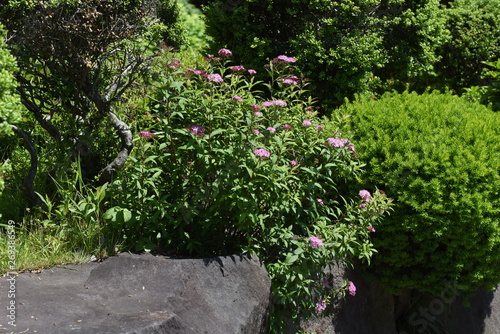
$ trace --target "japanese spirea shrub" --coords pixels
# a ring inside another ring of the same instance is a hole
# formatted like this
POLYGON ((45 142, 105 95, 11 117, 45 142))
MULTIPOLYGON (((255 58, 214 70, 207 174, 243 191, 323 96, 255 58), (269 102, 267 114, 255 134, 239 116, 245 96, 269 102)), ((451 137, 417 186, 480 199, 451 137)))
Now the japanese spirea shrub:
POLYGON ((153 97, 150 126, 136 135, 136 148, 130 163, 110 187, 111 208, 105 214, 110 231, 121 231, 127 245, 135 245, 137 250, 154 249, 180 255, 210 256, 243 252, 255 252, 265 264, 273 280, 273 299, 276 309, 288 310, 289 315, 320 313, 325 309, 331 297, 343 292, 355 293, 355 283, 346 281, 344 286, 333 287, 325 283, 324 268, 336 261, 346 263, 355 258, 369 260, 374 252, 370 239, 378 222, 390 204, 390 199, 376 189, 366 190, 350 200, 335 190, 338 183, 352 182, 361 167, 354 145, 333 122, 326 124, 317 115, 310 99, 304 97, 303 77, 293 71, 294 58, 282 56, 273 59, 266 68, 271 80, 264 85, 269 89, 266 99, 253 89, 255 70, 236 65, 228 66, 231 50, 221 49, 218 56, 208 56, 202 69, 182 69, 179 60, 167 57, 153 97), (337 132, 336 137, 326 135, 326 126, 337 132))
POLYGON ((350 123, 361 160, 367 163, 366 171, 362 178, 365 186, 369 185, 383 188, 395 198, 394 213, 380 224, 373 238, 375 247, 379 252, 373 259, 369 272, 397 293, 406 288, 439 295, 446 283, 455 283, 463 296, 474 292, 480 287, 490 289, 500 282, 500 115, 483 106, 449 94, 427 93, 420 95, 406 92, 402 94, 387 94, 378 100, 360 99, 347 105, 345 111, 352 115, 350 123))

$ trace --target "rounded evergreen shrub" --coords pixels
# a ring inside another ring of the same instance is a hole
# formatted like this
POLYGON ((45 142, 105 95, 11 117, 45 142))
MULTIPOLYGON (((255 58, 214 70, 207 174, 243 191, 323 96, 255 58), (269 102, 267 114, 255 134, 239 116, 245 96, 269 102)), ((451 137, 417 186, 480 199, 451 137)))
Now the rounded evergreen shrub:
POLYGON ((402 288, 410 288, 418 291, 439 294, 446 282, 454 282, 464 295, 474 292, 478 287, 492 288, 500 282, 500 115, 482 106, 450 94, 428 93, 421 95, 406 92, 402 94, 388 93, 378 100, 360 99, 347 105, 344 110, 352 116, 350 122, 360 159, 367 163, 366 172, 362 178, 362 183, 388 191, 395 200, 394 213, 380 224, 373 238, 375 247, 379 253, 373 259, 369 272, 391 288, 396 293, 402 288))

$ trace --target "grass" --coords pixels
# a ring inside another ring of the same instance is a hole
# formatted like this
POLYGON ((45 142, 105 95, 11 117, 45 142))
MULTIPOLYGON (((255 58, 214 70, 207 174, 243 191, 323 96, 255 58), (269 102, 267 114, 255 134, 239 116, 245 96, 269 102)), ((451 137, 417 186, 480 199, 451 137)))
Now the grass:
MULTIPOLYGON (((15 247, 16 251, 15 261, 15 265, 12 269, 8 256, 8 239, 6 234, 0 234, 0 276, 12 271, 39 271, 44 268, 51 267, 58 265, 71 263, 76 264, 87 262, 93 254, 87 249, 75 248, 75 244, 71 243, 67 235, 68 231, 63 228, 59 228, 48 231, 44 228, 40 228, 34 231, 28 231, 26 228, 20 227, 16 229, 15 247)), ((73 239, 78 236, 74 235, 73 239)))

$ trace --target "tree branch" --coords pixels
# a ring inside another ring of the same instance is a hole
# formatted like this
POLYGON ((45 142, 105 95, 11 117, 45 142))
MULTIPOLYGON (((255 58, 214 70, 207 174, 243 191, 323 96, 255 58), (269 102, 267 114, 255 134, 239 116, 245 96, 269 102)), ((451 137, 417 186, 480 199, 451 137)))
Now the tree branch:
POLYGON ((99 183, 103 184, 107 182, 110 182, 116 171, 122 168, 127 160, 129 155, 133 148, 132 134, 130 129, 128 125, 119 119, 117 117, 113 112, 109 111, 109 116, 113 126, 121 140, 121 150, 112 162, 99 172, 100 177, 99 179, 99 183))
POLYGON ((28 150, 31 158, 30 170, 24 180, 23 185, 23 189, 27 198, 29 201, 31 206, 39 206, 44 207, 44 205, 40 198, 36 195, 34 188, 34 182, 37 171, 38 163, 38 156, 30 135, 28 132, 22 130, 14 125, 9 125, 14 132, 14 133, 22 139, 24 147, 28 150))

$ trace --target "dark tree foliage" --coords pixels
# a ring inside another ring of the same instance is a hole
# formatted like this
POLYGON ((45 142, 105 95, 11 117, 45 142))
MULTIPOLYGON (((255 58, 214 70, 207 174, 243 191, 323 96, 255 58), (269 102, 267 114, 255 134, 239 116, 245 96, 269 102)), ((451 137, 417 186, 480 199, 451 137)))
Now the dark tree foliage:
MULTIPOLYGON (((149 27, 158 23, 154 11, 158 3, 154 1, 146 6, 140 1, 114 1, 98 0, 76 1, 54 1, 36 2, 32 1, 18 2, 13 1, 0 7, 1 19, 9 32, 8 43, 12 53, 17 59, 19 70, 17 74, 18 88, 22 102, 40 125, 63 152, 81 160, 83 176, 90 180, 99 174, 100 182, 109 181, 115 172, 123 167, 133 146, 130 128, 117 115, 115 106, 125 98, 125 94, 142 76, 155 55, 145 37, 149 27), (115 150, 118 138, 119 142, 118 154, 115 150)), ((168 13, 164 12, 164 20, 168 13)))
POLYGON ((484 68, 483 61, 493 61, 499 56, 500 40, 499 31, 500 13, 498 0, 456 0, 452 1, 426 0, 341 0, 337 1, 315 0, 297 0, 293 1, 275 0, 241 0, 229 1, 213 0, 206 6, 207 31, 212 37, 212 51, 223 45, 232 50, 236 61, 250 67, 260 66, 269 59, 281 54, 297 57, 304 74, 311 79, 311 88, 322 101, 332 106, 339 106, 347 98, 351 99, 357 93, 368 91, 378 93, 394 89, 402 91, 408 86, 413 90, 423 92, 430 86, 436 88, 451 88, 458 92, 464 87, 480 84, 481 72, 484 68))

